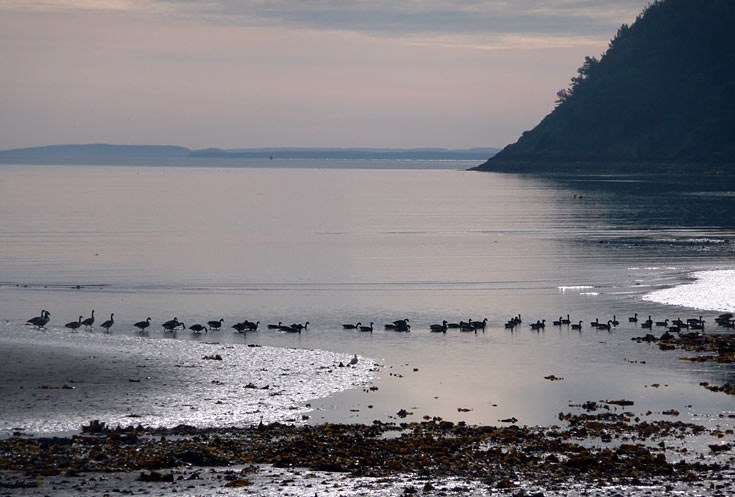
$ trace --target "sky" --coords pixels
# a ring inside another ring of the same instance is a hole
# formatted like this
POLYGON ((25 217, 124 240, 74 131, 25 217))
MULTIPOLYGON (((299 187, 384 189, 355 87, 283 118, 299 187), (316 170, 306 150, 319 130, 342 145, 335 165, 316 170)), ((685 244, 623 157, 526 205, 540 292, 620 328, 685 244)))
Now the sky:
POLYGON ((163 144, 195 148, 304 147, 439 147, 446 148, 503 147, 537 124, 554 106, 557 91, 567 87, 586 56, 600 56, 622 23, 632 24, 650 0, 369 0, 0 0, 0 149, 72 143, 163 144))

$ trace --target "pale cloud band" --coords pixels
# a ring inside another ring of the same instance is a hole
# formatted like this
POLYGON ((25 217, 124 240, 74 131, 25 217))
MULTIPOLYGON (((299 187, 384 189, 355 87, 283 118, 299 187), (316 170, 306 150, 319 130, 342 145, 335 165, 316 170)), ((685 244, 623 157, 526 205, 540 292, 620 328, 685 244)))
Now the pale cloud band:
POLYGON ((471 36, 475 35, 560 37, 565 38, 589 38, 608 37, 620 26, 620 19, 626 19, 645 5, 641 0, 617 0, 613 2, 597 0, 562 0, 546 1, 524 0, 384 0, 358 1, 328 0, 66 0, 0 0, 0 9, 20 11, 67 10, 100 10, 169 15, 246 26, 280 27, 390 34, 411 37, 415 36, 454 35, 471 36))

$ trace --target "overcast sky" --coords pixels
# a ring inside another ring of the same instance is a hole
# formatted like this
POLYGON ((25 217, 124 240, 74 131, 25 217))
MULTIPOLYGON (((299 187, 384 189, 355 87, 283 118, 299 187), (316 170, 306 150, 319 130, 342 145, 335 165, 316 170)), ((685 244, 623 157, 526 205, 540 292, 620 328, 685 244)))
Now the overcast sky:
POLYGON ((0 149, 67 143, 161 144, 226 148, 282 146, 329 147, 439 147, 456 148, 505 146, 553 109, 556 91, 566 87, 586 56, 600 56, 620 25, 632 22, 650 0, 366 0, 0 0, 0 149))

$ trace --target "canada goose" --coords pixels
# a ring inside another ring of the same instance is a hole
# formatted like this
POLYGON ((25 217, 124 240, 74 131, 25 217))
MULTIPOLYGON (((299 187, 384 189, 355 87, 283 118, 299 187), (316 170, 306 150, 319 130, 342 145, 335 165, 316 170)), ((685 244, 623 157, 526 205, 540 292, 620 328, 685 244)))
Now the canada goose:
POLYGON ((460 331, 462 331, 467 332, 472 331, 476 332, 477 331, 473 324, 469 322, 460 321, 460 331))
POLYGON ((508 329, 512 329, 516 326, 520 325, 522 322, 520 313, 518 316, 512 318, 505 324, 505 328, 508 329))
POLYGON ((405 319, 400 319, 393 322, 393 323, 397 328, 410 326, 408 325, 409 319, 407 318, 403 318, 405 319))
POLYGON ((79 317, 78 321, 73 321, 65 324, 65 326, 73 331, 77 329, 82 326, 82 324, 83 316, 79 316, 79 317))
POLYGON ((36 327, 37 328, 43 328, 49 320, 50 313, 44 309, 43 309, 40 316, 37 316, 29 319, 26 323, 36 327))
POLYGON ((536 330, 545 329, 545 319, 538 321, 535 323, 530 323, 532 324, 530 326, 532 330, 536 330))
POLYGON ((559 320, 554 321, 551 323, 555 326, 561 326, 562 324, 562 318, 560 315, 559 320))
POLYGON ((247 320, 242 324, 244 324, 248 331, 257 331, 260 322, 259 321, 255 322, 254 323, 247 320))
POLYGON ((369 326, 360 326, 360 331, 367 332, 373 332, 373 327, 374 323, 372 322, 371 321, 369 326))
POLYGON ((279 330, 284 332, 291 333, 298 333, 300 334, 302 330, 301 328, 296 328, 292 326, 291 326, 284 325, 279 327, 279 330))
POLYGON ((612 328, 612 320, 610 320, 606 323, 602 323, 597 325, 597 328, 600 330, 606 330, 610 331, 612 328))
POLYGON ((91 317, 84 319, 82 323, 85 327, 85 329, 90 328, 92 327, 95 320, 94 315, 95 310, 91 310, 91 317))
POLYGON ((636 313, 635 312, 634 316, 628 318, 629 322, 634 323, 636 323, 638 320, 638 314, 636 313))
POLYGON ((561 323, 561 324, 565 324, 567 325, 571 324, 570 317, 568 313, 566 319, 561 319, 560 317, 561 323))
POLYGON ((349 362, 349 365, 354 365, 358 363, 358 358, 356 354, 355 353, 349 362))
POLYGON ((669 320, 668 319, 664 319, 666 320, 662 322, 660 321, 659 321, 654 324, 658 327, 667 327, 669 322, 669 320))
POLYGON ((278 324, 268 324, 267 327, 269 329, 278 329, 281 327, 282 323, 282 322, 279 321, 278 324))
POLYGON ((295 329, 300 331, 305 330, 308 328, 309 323, 308 321, 304 324, 295 323, 291 325, 291 328, 295 329))
POLYGON ((582 321, 580 320, 578 324, 571 324, 571 329, 574 330, 581 330, 582 328, 582 321))
POLYGON ((433 332, 442 332, 446 333, 447 329, 447 322, 445 319, 442 324, 434 324, 430 325, 430 330, 433 332))
POLYGON ((476 330, 479 329, 485 330, 486 324, 488 320, 489 319, 485 318, 481 321, 476 321, 470 320, 469 322, 476 330))
POLYGON ((343 329, 358 329, 362 323, 360 322, 355 323, 357 324, 344 324, 342 325, 343 329))
POLYGON ((170 332, 177 328, 177 327, 181 325, 176 316, 171 320, 167 321, 162 324, 164 331, 170 332))
POLYGON ((399 332, 410 332, 410 325, 406 322, 409 320, 405 319, 407 320, 396 322, 395 321, 394 326, 393 330, 399 332))
POLYGON ((240 323, 236 323, 231 327, 234 329, 239 333, 243 333, 246 329, 248 327, 245 321, 240 323))
POLYGON ((109 329, 113 326, 114 322, 114 313, 112 313, 109 320, 103 322, 100 326, 106 330, 108 333, 109 329))
POLYGON ((450 328, 455 329, 460 328, 460 324, 458 323, 447 323, 447 328, 450 328))
POLYGON ((142 321, 140 321, 134 324, 134 327, 138 328, 141 332, 146 331, 144 330, 150 326, 150 323, 151 319, 149 316, 146 320, 142 321))
POLYGON ((619 321, 616 319, 616 315, 613 315, 613 319, 609 322, 614 326, 618 326, 619 325, 619 321))
POLYGON ((222 318, 217 321, 212 320, 208 322, 209 328, 213 330, 213 331, 218 330, 220 329, 224 321, 222 318))
POLYGON ((599 323, 599 318, 596 318, 594 322, 590 322, 590 326, 594 328, 598 327, 599 323))
POLYGON ((207 328, 198 323, 193 325, 192 325, 188 328, 197 334, 203 331, 206 333, 208 332, 207 328))
POLYGON ((689 323, 689 325, 690 329, 703 331, 704 330, 704 326, 705 320, 704 320, 700 318, 698 322, 693 322, 689 323))

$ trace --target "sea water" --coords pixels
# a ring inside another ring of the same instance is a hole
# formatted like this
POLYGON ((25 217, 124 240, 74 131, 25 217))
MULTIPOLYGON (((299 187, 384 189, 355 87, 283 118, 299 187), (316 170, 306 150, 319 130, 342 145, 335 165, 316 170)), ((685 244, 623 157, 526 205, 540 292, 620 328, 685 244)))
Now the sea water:
POLYGON ((493 425, 514 418, 523 424, 549 424, 582 402, 624 398, 634 401, 634 411, 656 415, 675 408, 687 419, 712 420, 733 409, 730 397, 702 389, 700 381, 721 384, 735 379, 731 367, 680 360, 681 352, 666 352, 630 339, 645 334, 628 316, 668 318, 713 316, 732 309, 732 277, 735 234, 731 183, 703 179, 698 181, 626 176, 526 176, 465 171, 471 164, 450 162, 427 169, 361 162, 358 167, 338 167, 309 160, 289 167, 209 167, 0 165, 0 341, 50 345, 72 343, 129 360, 142 358, 172 379, 164 386, 129 381, 139 403, 122 405, 103 395, 71 414, 54 414, 53 401, 41 402, 2 425, 2 430, 60 431, 92 416, 117 423, 224 425, 264 420, 366 422, 376 419, 422 420, 425 416, 493 425), (188 325, 223 319, 223 329, 198 336, 187 329, 166 334, 160 324, 175 317, 188 325), (488 318, 485 331, 432 333, 429 325, 488 318), (283 370, 305 382, 281 385, 287 400, 255 396, 254 386, 276 385, 283 370), (63 326, 94 309, 98 320, 94 331, 71 331, 63 326), (45 308, 53 314, 46 330, 35 330, 24 323, 45 308), (302 334, 268 330, 266 324, 308 323, 302 334), (260 322, 258 332, 238 334, 230 326, 246 319, 260 322), (411 333, 385 330, 383 325, 408 317, 411 333), (567 315, 583 325, 582 333, 551 322, 567 315), (621 321, 611 332, 590 329, 589 321, 621 321), (150 315, 152 325, 144 337, 132 325, 150 315), (504 327, 505 321, 520 314, 524 323, 512 331, 504 327), (373 325, 373 333, 343 329, 344 324, 373 325), (222 364, 201 360, 227 347, 222 364), (115 322, 108 336, 98 325, 113 313, 115 322), (360 368, 338 368, 357 353, 360 368), (546 319, 545 331, 532 331, 527 324, 546 319), (671 298, 672 290, 689 298, 671 298))

